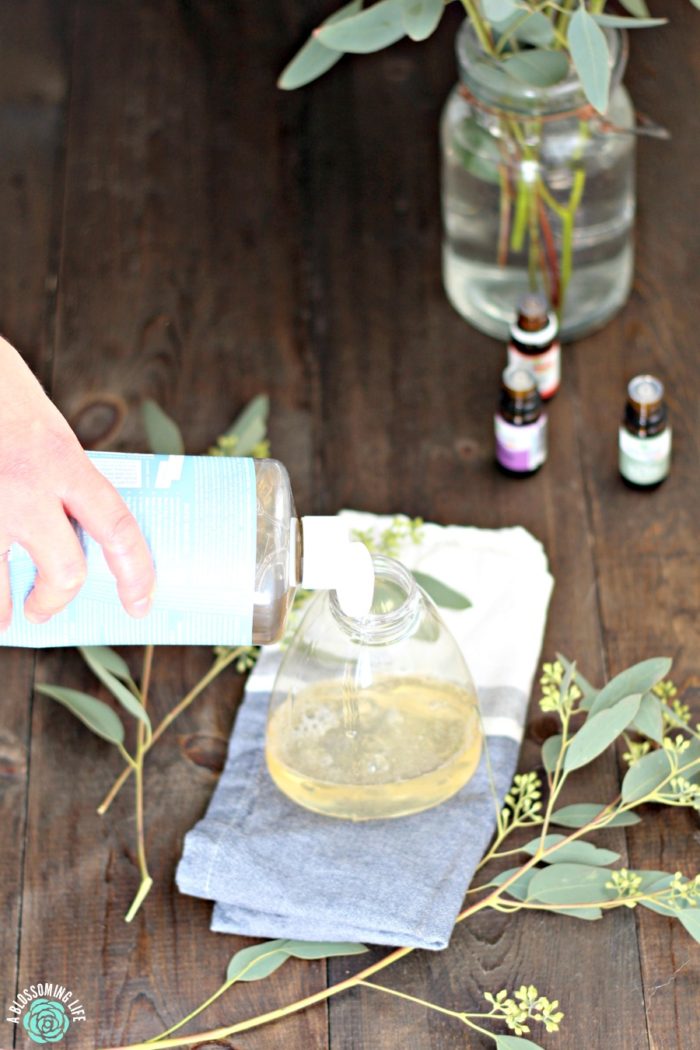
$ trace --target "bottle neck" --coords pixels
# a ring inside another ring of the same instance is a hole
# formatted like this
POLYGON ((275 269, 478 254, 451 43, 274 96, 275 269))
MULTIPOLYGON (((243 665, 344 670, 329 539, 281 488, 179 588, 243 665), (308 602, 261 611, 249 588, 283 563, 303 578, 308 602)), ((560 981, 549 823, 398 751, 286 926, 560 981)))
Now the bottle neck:
POLYGON ((352 617, 343 612, 335 592, 330 593, 330 606, 333 616, 345 633, 363 644, 381 645, 397 641, 411 634, 420 614, 420 595, 412 574, 399 561, 376 553, 372 558, 375 580, 373 601, 369 613, 363 617, 352 617))

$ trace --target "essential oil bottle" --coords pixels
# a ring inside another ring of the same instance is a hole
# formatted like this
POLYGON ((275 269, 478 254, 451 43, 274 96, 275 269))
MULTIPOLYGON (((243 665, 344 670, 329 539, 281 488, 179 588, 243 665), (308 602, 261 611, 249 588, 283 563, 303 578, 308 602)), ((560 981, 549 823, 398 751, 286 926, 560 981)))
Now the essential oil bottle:
POLYGON ((521 365, 530 369, 535 375, 540 396, 545 400, 552 398, 559 388, 561 371, 561 354, 556 313, 548 311, 547 302, 543 295, 536 293, 529 293, 522 298, 518 305, 517 319, 510 329, 510 342, 508 348, 508 361, 510 365, 521 365))
POLYGON ((629 382, 623 419, 619 429, 619 471, 625 483, 634 488, 649 489, 655 488, 665 480, 670 470, 672 442, 672 431, 668 421, 668 413, 664 398, 664 386, 660 379, 652 375, 637 375, 629 382))
POLYGON ((509 365, 503 372, 499 409, 494 418, 495 434, 496 460, 503 471, 512 476, 524 477, 534 474, 545 461, 547 456, 547 417, 543 409, 541 396, 538 391, 535 376, 531 370, 521 365, 509 365))

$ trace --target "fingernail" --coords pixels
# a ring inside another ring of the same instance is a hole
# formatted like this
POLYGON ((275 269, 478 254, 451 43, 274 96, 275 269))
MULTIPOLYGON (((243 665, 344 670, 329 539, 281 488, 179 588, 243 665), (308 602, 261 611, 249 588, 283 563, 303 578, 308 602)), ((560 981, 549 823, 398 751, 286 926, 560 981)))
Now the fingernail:
POLYGON ((134 602, 131 608, 132 615, 136 617, 144 617, 149 611, 152 604, 152 596, 148 596, 135 602, 134 602))

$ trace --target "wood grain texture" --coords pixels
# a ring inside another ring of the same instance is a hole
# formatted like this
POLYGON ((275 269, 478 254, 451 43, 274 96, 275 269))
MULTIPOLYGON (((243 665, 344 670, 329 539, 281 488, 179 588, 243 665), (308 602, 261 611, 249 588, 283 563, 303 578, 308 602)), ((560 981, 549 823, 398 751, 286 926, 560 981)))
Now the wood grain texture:
MULTIPOLYGON (((0 221, 3 261, 0 271, 0 332, 15 343, 39 376, 47 377, 55 284, 56 204, 60 202, 60 163, 64 131, 64 99, 67 80, 63 57, 61 4, 31 0, 22 6, 0 6, 0 37, 3 57, 0 81, 0 221)), ((14 1027, 5 1023, 5 1009, 16 996, 21 939, 30 734, 34 653, 0 652, 0 674, 3 685, 0 697, 0 823, 4 843, 0 855, 0 994, 3 1000, 0 1045, 13 1041, 14 1027)))
MULTIPOLYGON (((629 306, 605 331, 566 350, 564 388, 551 407, 551 456, 543 472, 526 483, 508 480, 494 471, 491 421, 504 349, 468 329, 447 304, 441 287, 437 117, 455 73, 450 52, 458 13, 451 9, 434 40, 344 62, 320 83, 294 95, 277 92, 274 79, 302 35, 329 12, 326 0, 227 3, 222 0, 66 0, 65 4, 32 1, 0 7, 0 225, 7 248, 0 276, 0 328, 23 348, 88 447, 143 448, 139 401, 153 396, 181 423, 189 451, 202 452, 254 393, 271 393, 273 449, 289 465, 300 510, 319 513, 347 506, 492 527, 522 523, 545 544, 556 580, 544 652, 565 651, 594 681, 656 651, 675 656, 678 682, 700 703, 696 658, 700 576, 697 548, 697 381, 699 227, 692 174, 697 168, 700 17, 689 4, 675 4, 670 27, 635 36, 629 81, 638 108, 672 128, 672 144, 640 141, 638 273, 629 306), (639 495, 623 488, 616 473, 616 429, 628 377, 646 369, 666 378, 676 432, 673 474, 657 493, 639 495)), ((90 1047, 149 1037, 176 1021, 218 985, 230 956, 245 940, 209 933, 210 904, 178 895, 172 880, 184 833, 203 814, 215 783, 242 686, 231 670, 170 730, 146 762, 147 841, 156 887, 131 927, 122 921, 137 882, 131 784, 102 819, 93 812, 120 767, 115 754, 47 698, 36 698, 29 728, 32 655, 4 652, 0 714, 0 814, 8 847, 0 854, 1 996, 39 978, 63 981, 80 995, 89 1014, 78 1045, 90 1047)), ((567 1016, 561 1035, 541 1038, 551 1050, 691 1050, 698 990, 699 950, 679 928, 656 916, 624 911, 592 925, 532 914, 513 918, 486 914, 458 928, 447 953, 415 953, 378 980, 451 1008, 477 1009, 483 992, 528 981, 560 1000, 567 1016)), ((447 1019, 363 988, 286 1022, 222 1044, 253 1050, 455 1050, 490 1046, 447 1019)), ((266 981, 236 989, 192 1028, 209 1028, 289 1002, 365 965, 365 958, 310 964, 291 962, 266 981)), ((693 871, 698 867, 697 822, 687 814, 649 814, 641 828, 606 833, 605 842, 633 865, 693 871)), ((162 650, 157 655, 151 710, 162 716, 209 666, 207 650, 162 650)), ((75 652, 41 655, 37 678, 93 690, 104 698, 75 652)), ((581 775, 581 790, 600 800, 612 793, 619 770, 610 756, 581 775)), ((547 727, 535 705, 521 758, 531 769, 547 727)), ((138 652, 126 653, 137 673, 138 652)))

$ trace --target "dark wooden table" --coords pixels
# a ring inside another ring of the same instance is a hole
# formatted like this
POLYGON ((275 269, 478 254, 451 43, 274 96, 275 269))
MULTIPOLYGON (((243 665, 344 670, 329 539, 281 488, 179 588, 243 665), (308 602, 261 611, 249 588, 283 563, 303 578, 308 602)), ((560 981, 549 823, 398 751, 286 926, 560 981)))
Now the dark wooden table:
MULTIPOLYGON (((635 35, 628 81, 638 108, 672 129, 671 144, 640 140, 637 275, 629 305, 604 332, 566 349, 564 387, 553 406, 551 459, 537 478, 514 484, 493 470, 491 420, 503 348, 468 329, 445 301, 441 281, 436 117, 454 76, 451 45, 458 12, 450 11, 434 40, 345 62, 322 82, 293 96, 276 91, 275 76, 307 30, 330 10, 327 2, 196 0, 5 0, 0 6, 0 330, 20 347, 88 447, 144 448, 138 402, 155 397, 181 424, 190 451, 203 451, 254 393, 271 393, 273 451, 288 464, 303 512, 332 512, 344 506, 494 527, 522 523, 545 543, 557 582, 544 651, 571 653, 594 680, 655 653, 674 656, 675 677, 700 716, 698 630, 700 608, 698 351, 700 14, 677 0, 671 27, 635 35), (675 428, 675 462, 669 482, 652 494, 625 490, 616 474, 616 429, 627 378, 647 369, 666 378, 675 428)), ((64 1045, 89 1049, 143 1040, 179 1019, 218 986, 238 939, 209 933, 210 904, 178 895, 172 880, 184 833, 203 813, 215 782, 242 685, 233 672, 218 681, 151 754, 146 771, 148 845, 156 887, 133 925, 122 921, 137 882, 130 791, 100 820, 94 809, 120 768, 115 754, 58 706, 32 693, 35 679, 94 688, 75 652, 0 652, 0 918, 0 1046, 34 1046, 3 1017, 17 990, 39 980, 63 982, 82 998, 89 1020, 71 1031, 64 1045)), ((386 983, 457 1009, 477 1009, 482 991, 531 982, 563 1003, 565 1028, 542 1042, 562 1050, 689 1050, 696 1045, 700 950, 676 923, 624 910, 592 924, 532 914, 511 918, 490 914, 459 928, 445 954, 417 953, 382 975, 386 983)), ((215 1045, 262 1050, 420 1050, 486 1046, 456 1023, 369 990, 355 991, 277 1025, 215 1045)), ((641 827, 609 833, 628 864, 694 872, 700 867, 697 818, 679 811, 650 814, 641 827)), ((266 982, 239 987, 212 1008, 195 1031, 231 1022, 321 989, 357 965, 291 962, 266 982)), ((158 650, 152 706, 162 715, 209 666, 208 650, 158 650)), ((618 776, 612 757, 595 765, 589 782, 599 794, 618 776)), ((524 747, 523 765, 536 761, 535 726, 524 747)))

